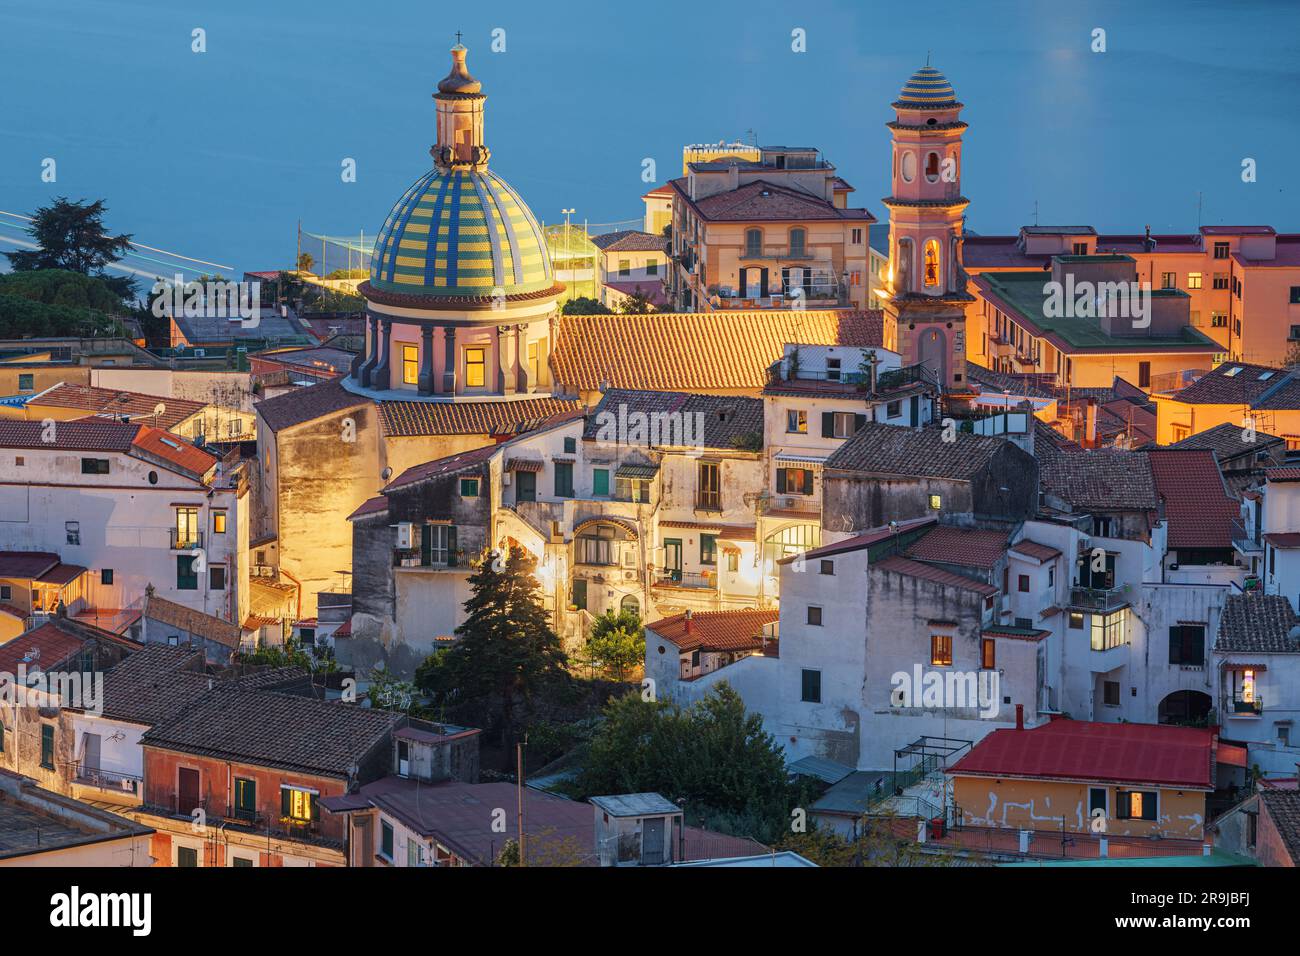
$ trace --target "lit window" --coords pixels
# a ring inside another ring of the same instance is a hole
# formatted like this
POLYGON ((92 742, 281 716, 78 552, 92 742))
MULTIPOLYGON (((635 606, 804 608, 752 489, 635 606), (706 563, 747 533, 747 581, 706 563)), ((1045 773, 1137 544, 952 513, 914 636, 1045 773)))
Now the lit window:
POLYGON ((1202 289, 1202 273, 1198 272, 1189 272, 1187 287, 1189 289, 1202 289))
POLYGON ((418 348, 414 345, 402 345, 402 380, 404 384, 414 385, 418 383, 418 348))
POLYGON ((940 495, 934 494, 928 495, 929 507, 932 510, 941 510, 942 506, 942 500, 940 495))
POLYGON ((936 287, 940 285, 939 245, 935 239, 928 239, 924 246, 924 284, 928 287, 936 287))
POLYGON ((807 433, 807 414, 806 410, 789 410, 787 413, 787 431, 790 433, 807 433))
POLYGON ((290 787, 281 787, 281 816, 296 822, 309 822, 317 817, 317 795, 311 791, 290 787))
POLYGON ((226 525, 227 513, 224 511, 213 511, 213 532, 217 534, 224 534, 226 531, 226 525))
POLYGON ((931 664, 938 666, 949 666, 953 663, 952 654, 952 635, 931 635, 931 664))
POLYGON ((470 388, 480 388, 485 386, 485 350, 481 348, 467 348, 465 352, 465 377, 466 386, 470 388))

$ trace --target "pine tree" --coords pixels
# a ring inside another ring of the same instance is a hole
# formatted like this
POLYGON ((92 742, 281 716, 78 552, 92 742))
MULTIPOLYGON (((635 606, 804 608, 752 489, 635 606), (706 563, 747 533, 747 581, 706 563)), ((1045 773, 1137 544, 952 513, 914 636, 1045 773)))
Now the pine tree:
POLYGON ((536 560, 528 552, 515 546, 504 561, 496 560, 494 554, 484 554, 468 579, 473 593, 465 603, 466 621, 455 631, 459 641, 443 654, 438 668, 421 668, 422 680, 435 680, 441 686, 429 689, 445 693, 454 689, 460 700, 496 698, 501 708, 501 747, 509 748, 514 734, 515 714, 520 705, 528 705, 542 688, 568 680, 567 661, 560 641, 550 625, 548 612, 541 605, 539 583, 534 575, 536 560))

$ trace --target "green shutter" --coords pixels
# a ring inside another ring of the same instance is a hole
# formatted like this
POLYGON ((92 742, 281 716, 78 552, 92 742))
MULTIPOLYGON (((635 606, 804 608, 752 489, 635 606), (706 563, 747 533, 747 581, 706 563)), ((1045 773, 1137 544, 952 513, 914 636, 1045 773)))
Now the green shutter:
POLYGON ((586 609, 587 605, 587 581, 584 579, 575 579, 572 584, 572 602, 578 609, 586 609))
POLYGON ((867 416, 864 414, 854 414, 854 433, 862 428, 867 420, 867 416))
POLYGON ((787 490, 787 472, 785 468, 777 469, 776 476, 776 492, 783 495, 787 490))
POLYGON ((593 469, 593 496, 607 496, 609 493, 609 470, 604 468, 593 469))
POLYGON ((432 547, 435 530, 434 526, 426 524, 421 528, 421 564, 428 567, 432 562, 432 547))
POLYGON ((448 567, 454 567, 458 566, 458 562, 456 554, 457 548, 457 530, 454 525, 447 528, 448 562, 448 567))
POLYGON ((802 472, 804 481, 803 494, 808 495, 812 495, 814 492, 813 484, 814 484, 813 474, 811 469, 806 469, 802 472))
POLYGON ((285 787, 281 787, 281 817, 288 817, 291 812, 291 801, 290 790, 285 787))
POLYGON ((822 437, 834 437, 834 412, 824 412, 822 415, 822 437))

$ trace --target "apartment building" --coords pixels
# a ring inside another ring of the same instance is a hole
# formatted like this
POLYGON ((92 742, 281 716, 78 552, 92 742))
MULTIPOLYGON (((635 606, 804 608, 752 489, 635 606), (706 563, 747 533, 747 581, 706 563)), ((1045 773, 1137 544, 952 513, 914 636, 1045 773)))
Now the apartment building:
POLYGON ((668 240, 663 234, 626 230, 594 236, 591 240, 597 251, 596 259, 597 299, 602 305, 619 312, 630 296, 637 294, 646 297, 654 307, 666 306, 665 285, 668 275, 668 240))
POLYGON ((872 279, 869 229, 876 219, 867 209, 847 207, 846 198, 853 190, 814 147, 762 147, 758 160, 729 156, 688 163, 685 175, 668 183, 672 188, 672 262, 668 295, 672 309, 679 311, 714 311, 730 309, 868 308, 872 279))
POLYGON ((158 427, 105 421, 36 422, 0 420, 0 549, 56 553, 65 564, 88 570, 82 594, 85 608, 104 611, 139 607, 150 584, 161 597, 229 621, 242 621, 248 612, 248 486, 242 466, 228 467, 213 455, 158 427))

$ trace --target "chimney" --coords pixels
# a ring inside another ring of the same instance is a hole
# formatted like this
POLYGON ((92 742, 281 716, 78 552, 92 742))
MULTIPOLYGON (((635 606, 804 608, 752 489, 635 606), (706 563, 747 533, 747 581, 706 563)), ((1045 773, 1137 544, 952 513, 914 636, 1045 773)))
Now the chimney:
POLYGON ((692 618, 693 614, 692 610, 687 609, 684 614, 685 633, 688 635, 692 635, 692 618))
POLYGON ((1016 730, 1024 730, 1024 705, 1021 703, 1016 703, 1016 730))

